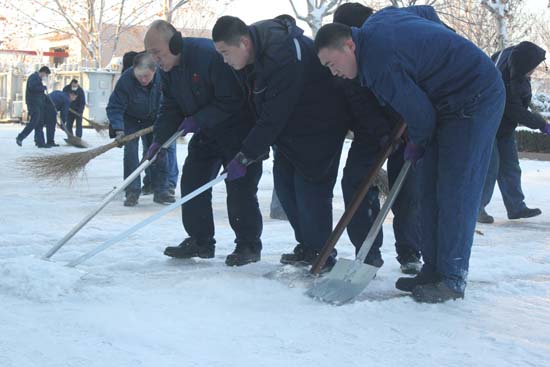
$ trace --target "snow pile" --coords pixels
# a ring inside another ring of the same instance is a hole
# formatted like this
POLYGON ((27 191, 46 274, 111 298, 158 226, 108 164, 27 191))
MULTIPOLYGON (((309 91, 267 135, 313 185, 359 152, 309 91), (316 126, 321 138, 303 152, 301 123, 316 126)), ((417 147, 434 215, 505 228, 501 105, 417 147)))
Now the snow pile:
POLYGON ((56 301, 67 295, 74 293, 83 274, 80 270, 69 268, 57 263, 44 260, 34 256, 25 256, 23 257, 4 259, 0 259, 0 291, 12 295, 22 298, 42 302, 47 302, 56 301))

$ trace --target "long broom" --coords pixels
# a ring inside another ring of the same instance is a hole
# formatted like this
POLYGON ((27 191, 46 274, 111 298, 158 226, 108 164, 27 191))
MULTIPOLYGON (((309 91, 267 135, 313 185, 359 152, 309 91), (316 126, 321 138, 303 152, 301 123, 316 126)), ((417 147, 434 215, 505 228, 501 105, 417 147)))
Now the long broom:
POLYGON ((23 157, 18 160, 22 163, 20 166, 30 170, 33 175, 38 178, 49 179, 55 181, 59 181, 67 177, 71 182, 75 180, 89 162, 98 156, 116 147, 123 145, 132 140, 152 132, 154 127, 152 126, 146 128, 129 135, 125 136, 117 141, 116 140, 108 144, 95 148, 80 152, 68 153, 52 155, 23 157))

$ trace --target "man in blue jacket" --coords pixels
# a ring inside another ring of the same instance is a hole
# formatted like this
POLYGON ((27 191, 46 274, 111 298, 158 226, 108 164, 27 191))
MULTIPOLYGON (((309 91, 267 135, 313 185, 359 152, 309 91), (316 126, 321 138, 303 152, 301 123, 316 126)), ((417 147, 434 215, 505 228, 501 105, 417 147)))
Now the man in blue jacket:
MULTIPOLYGON (((17 145, 22 146, 22 142, 38 125, 42 123, 42 111, 44 104, 44 93, 47 89, 42 80, 52 73, 47 66, 43 66, 36 72, 30 75, 26 84, 25 98, 27 106, 28 113, 30 116, 30 121, 18 135, 16 138, 17 145)), ((40 148, 47 147, 42 134, 42 140, 36 140, 40 138, 39 133, 35 138, 36 145, 40 148)))
MULTIPOLYGON (((188 154, 182 168, 181 183, 181 195, 184 196, 215 178, 222 166, 229 169, 228 164, 239 150, 253 123, 251 112, 235 74, 217 53, 211 40, 185 37, 167 22, 159 20, 152 23, 145 37, 145 47, 162 69, 163 96, 158 117, 155 126, 155 143, 148 152, 151 157, 167 139, 178 131, 194 134, 188 145, 188 154)), ((262 246, 260 238, 263 224, 257 197, 258 183, 262 173, 262 164, 260 156, 253 162, 248 162, 248 172, 239 179, 226 181, 228 215, 230 224, 236 236, 234 252, 228 255, 225 262, 229 266, 239 266, 260 260, 262 246)), ((178 245, 165 248, 165 255, 177 258, 213 258, 215 253, 214 224, 212 205, 212 190, 208 190, 182 205, 182 223, 189 236, 178 245)))
POLYGON ((44 140, 43 133, 43 126, 46 125, 46 144, 50 147, 60 146, 55 143, 55 139, 54 139, 57 120, 57 113, 59 112, 62 123, 65 125, 68 118, 70 104, 77 98, 77 94, 72 92, 54 91, 45 96, 45 100, 42 113, 42 121, 36 128, 35 132, 41 136, 38 138, 39 142, 44 140))
POLYGON ((329 68, 335 75, 352 79, 356 77, 375 94, 381 104, 391 107, 408 124, 408 142, 404 152, 405 159, 415 163, 422 159, 419 169, 421 184, 421 216, 410 220, 421 220, 422 254, 425 262, 422 270, 415 278, 400 278, 395 286, 399 289, 412 292, 414 299, 420 302, 443 302, 450 299, 463 298, 467 279, 469 260, 483 183, 486 177, 492 144, 504 107, 505 91, 500 75, 489 58, 472 43, 441 25, 401 9, 387 8, 371 16, 360 29, 334 23, 322 27, 316 37, 316 45, 321 63, 329 68))
POLYGON ((478 221, 482 223, 493 223, 494 218, 485 212, 485 207, 490 202, 497 180, 509 220, 510 219, 530 218, 541 214, 541 210, 537 208, 528 208, 525 203, 525 198, 521 186, 521 169, 519 163, 515 134, 516 127, 521 124, 530 128, 539 130, 545 134, 550 134, 550 125, 543 117, 528 110, 532 95, 531 90, 530 77, 537 66, 545 60, 545 50, 530 42, 524 41, 515 46, 509 47, 491 56, 501 73, 506 89, 506 103, 504 113, 496 138, 486 181, 484 187, 478 221))
MULTIPOLYGON (((114 131, 114 138, 121 139, 124 135, 128 135, 152 125, 156 118, 161 97, 161 80, 154 61, 150 54, 140 53, 134 58, 134 66, 124 72, 119 79, 111 96, 106 109, 112 131, 114 131)), ((167 204, 175 201, 174 196, 170 194, 168 188, 166 160, 158 160, 151 167, 150 173, 154 194, 153 201, 162 204, 167 204)), ((138 151, 139 139, 134 139, 124 145, 124 178, 130 176, 139 165, 140 160, 138 151)), ((141 190, 141 184, 139 176, 126 189, 126 196, 124 205, 131 207, 137 205, 141 190)), ((152 133, 141 137, 144 154, 152 143, 152 133)))
POLYGON ((77 94, 77 97, 75 101, 71 102, 70 108, 75 111, 79 115, 73 114, 75 113, 69 111, 66 128, 72 135, 73 131, 72 129, 74 121, 76 121, 76 130, 75 132, 77 137, 82 137, 82 116, 86 104, 85 95, 83 89, 79 85, 78 80, 72 79, 70 83, 63 88, 63 92, 67 93, 72 92, 77 94))
MULTIPOLYGON (((282 264, 311 265, 316 258, 332 230, 332 199, 343 141, 350 121, 344 95, 335 85, 328 71, 323 68, 316 56, 312 40, 302 35, 303 31, 290 21, 277 19, 258 22, 248 26, 237 17, 225 16, 218 19, 213 29, 212 36, 218 51, 227 63, 240 72, 243 86, 246 90, 256 115, 256 123, 244 141, 239 153, 229 165, 229 179, 236 179, 246 172, 246 162, 257 159, 272 145, 276 145, 273 170, 275 189, 295 234, 298 244, 291 253, 281 255, 282 264)), ((327 262, 327 267, 333 266, 335 253, 327 262)))

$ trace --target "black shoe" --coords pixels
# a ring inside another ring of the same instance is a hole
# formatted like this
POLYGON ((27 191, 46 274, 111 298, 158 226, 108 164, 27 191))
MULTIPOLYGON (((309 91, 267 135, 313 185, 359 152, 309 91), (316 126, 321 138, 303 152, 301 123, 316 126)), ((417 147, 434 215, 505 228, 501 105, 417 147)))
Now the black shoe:
POLYGON ((56 142, 53 142, 45 144, 48 145, 50 147, 59 147, 59 144, 54 143, 56 142))
POLYGON ((129 207, 133 207, 137 205, 138 204, 139 194, 131 192, 132 193, 127 193, 126 196, 124 203, 124 206, 129 207))
POLYGON ((282 264, 289 265, 293 265, 297 263, 302 263, 304 262, 306 257, 304 245, 300 244, 298 244, 294 248, 292 253, 286 253, 282 254, 280 261, 282 264))
POLYGON ((364 262, 364 263, 375 267, 380 268, 383 266, 384 262, 382 258, 380 257, 369 258, 368 255, 367 257, 364 262))
POLYGON ((400 269, 402 273, 411 275, 415 275, 421 272, 422 264, 419 257, 413 253, 406 255, 402 256, 398 256, 397 259, 400 264, 400 269))
POLYGON ((149 195, 153 194, 152 184, 144 184, 141 189, 141 194, 144 195, 149 195))
POLYGON ((424 285, 432 283, 436 283, 441 280, 440 276, 435 273, 427 271, 421 271, 414 277, 405 277, 399 278, 396 282, 395 287, 402 291, 408 292, 412 292, 417 286, 424 285))
POLYGON ((449 300, 464 299, 464 292, 459 292, 452 289, 446 285, 444 281, 422 285, 415 287, 412 293, 413 298, 416 302, 425 303, 441 303, 449 300))
POLYGON ((235 250, 230 254, 226 257, 225 264, 228 266, 240 266, 255 262, 261 261, 261 245, 255 244, 252 245, 248 244, 243 244, 237 243, 235 250))
POLYGON ((199 240, 190 237, 181 242, 178 246, 172 247, 165 247, 164 255, 175 258, 185 259, 197 257, 204 258, 213 258, 215 255, 215 244, 216 242, 213 238, 208 240, 199 240))
POLYGON ((541 214, 542 213, 540 209, 536 208, 532 209, 525 207, 524 208, 517 212, 512 214, 508 214, 508 218, 512 220, 514 219, 529 218, 537 216, 541 214))
POLYGON ((16 144, 21 147, 22 147, 22 139, 19 139, 17 136, 16 140, 16 144))
POLYGON ((36 147, 41 148, 50 148, 52 147, 46 144, 40 144, 36 143, 36 145, 35 143, 36 147))
POLYGON ((168 192, 164 192, 162 193, 155 193, 153 199, 154 202, 161 204, 167 204, 174 203, 176 200, 174 196, 169 194, 168 192))
POLYGON ((477 220, 478 223, 489 224, 490 224, 494 223, 494 218, 486 212, 484 208, 482 208, 479 212, 477 220))
MULTIPOLYGON (((293 250, 293 252, 284 254, 281 256, 280 263, 285 265, 304 266, 310 266, 314 264, 317 259, 319 255, 318 251, 313 250, 306 248, 303 244, 298 244, 293 250)), ((335 252, 329 256, 320 272, 321 273, 325 272, 330 271, 336 262, 335 256, 335 252)))

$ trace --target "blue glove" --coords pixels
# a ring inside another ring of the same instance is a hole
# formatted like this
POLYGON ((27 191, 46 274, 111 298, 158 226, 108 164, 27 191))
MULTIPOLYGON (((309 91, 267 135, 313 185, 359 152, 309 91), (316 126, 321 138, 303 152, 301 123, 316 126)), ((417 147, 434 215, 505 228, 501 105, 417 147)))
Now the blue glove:
POLYGON ((550 123, 546 123, 544 127, 540 129, 541 132, 546 135, 550 135, 550 123))
POLYGON ((227 174, 227 181, 232 181, 242 177, 246 175, 247 171, 247 166, 253 162, 245 157, 243 153, 239 152, 229 163, 226 168, 227 174))
POLYGON ((193 117, 188 117, 183 120, 183 121, 178 128, 178 131, 183 131, 183 135, 185 135, 189 133, 195 133, 199 132, 200 128, 199 125, 193 117))
POLYGON ((413 142, 409 141, 406 146, 404 152, 404 159, 410 161, 414 164, 424 156, 425 150, 422 146, 413 143, 413 142))

